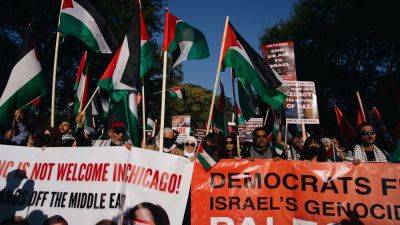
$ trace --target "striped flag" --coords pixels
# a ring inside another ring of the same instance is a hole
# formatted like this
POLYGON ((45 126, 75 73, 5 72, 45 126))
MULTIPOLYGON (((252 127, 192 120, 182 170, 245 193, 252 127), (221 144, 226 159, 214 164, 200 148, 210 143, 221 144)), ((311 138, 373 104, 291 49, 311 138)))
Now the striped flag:
POLYGON ((88 100, 89 85, 90 81, 87 74, 87 66, 86 62, 87 58, 87 52, 85 51, 80 61, 80 62, 76 76, 76 79, 74 87, 75 97, 74 95, 74 100, 73 115, 77 115, 86 105, 88 100))
POLYGON ((209 170, 210 169, 218 163, 220 159, 219 158, 217 155, 212 152, 212 150, 203 147, 203 144, 202 144, 198 147, 198 151, 197 157, 199 161, 205 169, 205 170, 209 170))
POLYGON ((35 51, 33 40, 29 32, 27 32, 18 55, 16 62, 12 70, 5 88, 0 98, 0 125, 7 127, 10 123, 14 111, 21 108, 40 96, 46 95, 46 84, 40 62, 36 50, 35 51))
POLYGON ((246 41, 235 29, 232 24, 228 22, 227 30, 225 36, 225 40, 223 48, 221 49, 223 57, 221 71, 224 71, 228 67, 233 68, 237 77, 241 79, 241 83, 245 81, 252 86, 254 90, 265 102, 269 104, 275 109, 280 111, 287 96, 286 96, 285 92, 287 88, 285 86, 286 82, 280 78, 280 77, 265 61, 246 41))
POLYGON ((142 11, 140 11, 140 42, 141 46, 140 51, 140 78, 143 78, 146 73, 153 67, 155 63, 154 50, 151 42, 150 41, 150 36, 148 33, 144 19, 142 11))
POLYGON ((98 86, 110 92, 114 92, 112 96, 116 102, 120 100, 124 97, 124 91, 137 91, 137 88, 140 76, 140 29, 140 13, 137 1, 135 4, 132 21, 127 34, 126 34, 121 47, 118 49, 113 58, 98 82, 98 86))
POLYGON ((107 27, 105 19, 101 15, 93 6, 89 1, 85 0, 64 0, 60 14, 60 23, 58 29, 59 32, 65 34, 73 36, 81 40, 92 50, 96 52, 105 53, 112 53, 114 48, 116 45, 116 40, 110 29, 107 27))
POLYGON ((204 34, 199 30, 193 27, 182 20, 171 14, 167 10, 165 18, 164 31, 164 36, 162 48, 164 52, 165 51, 171 52, 173 57, 173 67, 177 66, 182 62, 187 60, 198 59, 203 59, 209 57, 209 50, 204 34))
POLYGON ((170 97, 185 100, 187 97, 185 90, 181 87, 175 87, 168 91, 170 97))

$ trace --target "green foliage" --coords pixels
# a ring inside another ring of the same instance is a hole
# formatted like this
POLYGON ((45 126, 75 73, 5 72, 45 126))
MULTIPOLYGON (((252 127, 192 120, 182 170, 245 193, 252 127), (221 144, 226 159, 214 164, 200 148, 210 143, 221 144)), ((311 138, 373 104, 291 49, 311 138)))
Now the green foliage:
POLYGON ((294 6, 289 18, 271 27, 266 28, 260 38, 261 44, 290 40, 295 42, 296 65, 299 80, 311 80, 316 82, 319 105, 320 117, 325 125, 335 127, 332 106, 334 102, 347 109, 348 119, 353 120, 355 102, 354 97, 354 91, 360 90, 367 108, 376 106, 383 111, 384 117, 391 124, 398 120, 399 108, 395 106, 396 102, 394 91, 388 81, 388 74, 395 75, 399 79, 400 54, 398 50, 400 46, 400 35, 387 25, 400 19, 395 2, 385 2, 362 0, 347 1, 343 0, 300 0, 294 6))

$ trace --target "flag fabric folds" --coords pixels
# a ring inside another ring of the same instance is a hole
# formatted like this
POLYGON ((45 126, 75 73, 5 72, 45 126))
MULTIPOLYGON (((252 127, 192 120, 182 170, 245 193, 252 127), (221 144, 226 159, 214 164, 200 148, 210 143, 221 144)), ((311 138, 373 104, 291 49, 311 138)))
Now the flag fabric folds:
POLYGON ((202 165, 205 169, 205 170, 209 170, 210 169, 218 163, 220 159, 219 158, 212 150, 206 147, 205 147, 201 144, 198 149, 198 151, 197 158, 202 165))
POLYGON ((34 47, 33 39, 28 31, 21 46, 16 62, 12 70, 5 88, 0 99, 0 125, 6 127, 10 125, 9 122, 15 110, 20 109, 37 98, 46 94, 46 84, 41 65, 39 61, 38 55, 34 47))
POLYGON ((112 53, 117 42, 113 34, 107 25, 105 20, 102 16, 93 6, 89 1, 85 0, 64 0, 60 14, 60 23, 58 29, 59 32, 64 34, 73 36, 81 40, 93 51, 101 53, 112 53))
POLYGON ((74 88, 75 95, 74 96, 74 100, 73 115, 77 115, 86 105, 88 101, 89 87, 90 80, 89 80, 87 72, 87 66, 86 62, 87 58, 87 52, 85 51, 80 61, 80 62, 76 76, 76 78, 74 88))
POLYGON ((286 97, 284 90, 284 86, 285 82, 279 76, 265 61, 242 37, 229 22, 226 30, 224 46, 221 49, 223 57, 221 68, 223 72, 227 67, 233 67, 238 78, 249 83, 261 98, 275 109, 277 110, 281 110, 284 101, 286 97))
POLYGON ((108 118, 113 121, 122 121, 126 128, 128 137, 125 138, 131 140, 134 146, 140 146, 140 133, 138 115, 136 103, 136 94, 132 91, 121 91, 120 96, 121 94, 122 98, 119 102, 112 100, 110 104, 110 109, 108 113, 108 118))
POLYGON ((204 34, 199 30, 188 24, 182 20, 173 15, 167 10, 165 18, 164 31, 164 36, 162 48, 164 52, 165 51, 171 52, 173 57, 173 67, 177 66, 182 62, 188 60, 199 59, 203 59, 209 57, 209 49, 204 34))
POLYGON ((347 149, 351 149, 352 148, 352 144, 357 140, 357 134, 354 128, 353 127, 344 116, 341 110, 336 106, 334 106, 335 114, 336 114, 336 118, 340 134, 347 149))
POLYGON ((148 71, 153 67, 155 63, 155 59, 153 46, 151 42, 150 41, 150 36, 148 33, 144 19, 142 11, 140 11, 140 46, 141 44, 140 51, 140 78, 143 78, 148 71))
POLYGON ((254 116, 255 115, 259 115, 260 111, 255 102, 255 99, 250 86, 246 81, 241 82, 239 78, 237 83, 238 89, 239 104, 243 114, 244 118, 247 120, 254 116))
POLYGON ((219 132, 221 132, 223 136, 227 136, 228 134, 228 122, 227 118, 226 101, 224 89, 222 82, 220 80, 220 94, 218 104, 215 108, 214 106, 214 111, 212 117, 212 124, 214 129, 219 130, 219 132))
POLYGON ((181 87, 175 87, 177 88, 170 89, 168 92, 170 97, 185 100, 187 97, 185 90, 181 87))
POLYGON ((120 101, 123 97, 121 90, 130 91, 137 91, 140 74, 140 61, 141 57, 140 52, 141 47, 140 30, 140 12, 138 3, 135 4, 132 20, 121 46, 117 51, 100 79, 97 85, 109 92, 113 92, 112 96, 115 101, 120 101))
POLYGON ((357 101, 356 108, 356 118, 355 120, 357 128, 360 124, 361 124, 367 121, 363 106, 359 92, 356 92, 357 101))

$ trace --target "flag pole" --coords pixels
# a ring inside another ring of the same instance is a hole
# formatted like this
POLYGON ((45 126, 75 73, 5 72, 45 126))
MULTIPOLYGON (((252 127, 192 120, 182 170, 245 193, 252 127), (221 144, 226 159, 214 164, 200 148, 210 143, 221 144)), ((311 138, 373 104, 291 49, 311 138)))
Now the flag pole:
POLYGON ((238 132, 238 128, 239 116, 236 110, 237 106, 236 95, 234 81, 234 77, 233 68, 231 68, 231 72, 232 88, 232 92, 234 104, 233 103, 234 108, 234 112, 233 115, 235 115, 234 120, 236 127, 236 147, 238 158, 240 155, 240 145, 238 132))
POLYGON ((267 110, 265 118, 263 124, 264 128, 266 125, 269 114, 270 108, 268 105, 268 110, 267 110))
POLYGON ((98 85, 91 97, 88 101, 86 105, 81 112, 81 113, 86 111, 87 107, 89 106, 93 99, 95 95, 98 91, 100 87, 98 85))
POLYGON ((164 135, 165 111, 165 107, 166 89, 167 63, 167 51, 163 51, 163 72, 162 89, 161 108, 160 130, 160 147, 159 151, 162 152, 163 152, 164 146, 164 140, 163 142, 164 135))
POLYGON ((142 145, 145 146, 147 145, 146 136, 146 120, 145 107, 145 89, 144 84, 145 80, 143 76, 142 81, 142 124, 143 130, 142 145))
POLYGON ((218 85, 220 77, 220 72, 222 64, 223 53, 224 43, 225 45, 226 34, 229 18, 227 15, 225 23, 223 36, 221 45, 221 49, 219 59, 216 75, 214 86, 213 94, 210 109, 209 116, 207 124, 207 127, 206 134, 208 134, 210 130, 211 121, 212 117, 212 113, 214 109, 215 100, 216 92, 218 85))
POLYGON ((364 108, 361 100, 360 95, 358 91, 356 91, 356 95, 358 103, 361 109, 361 112, 364 118, 366 118, 365 111, 364 113, 364 108))
MULTIPOLYGON (((55 115, 55 98, 56 92, 55 94, 56 82, 56 72, 57 68, 58 56, 59 42, 60 34, 57 30, 56 38, 56 42, 55 49, 53 66, 52 83, 52 90, 51 109, 51 127, 54 127, 55 115)), ((60 22, 60 16, 64 0, 61 0, 58 23, 57 28, 58 29, 60 22)))

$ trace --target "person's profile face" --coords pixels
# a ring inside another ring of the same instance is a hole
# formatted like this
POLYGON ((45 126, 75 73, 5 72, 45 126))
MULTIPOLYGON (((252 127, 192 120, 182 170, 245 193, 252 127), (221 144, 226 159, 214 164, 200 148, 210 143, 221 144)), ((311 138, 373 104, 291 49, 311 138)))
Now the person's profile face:
POLYGON ((138 222, 134 221, 134 224, 145 224, 154 225, 155 223, 154 218, 150 210, 146 208, 139 208, 139 209, 135 211, 135 217, 137 221, 138 222))

